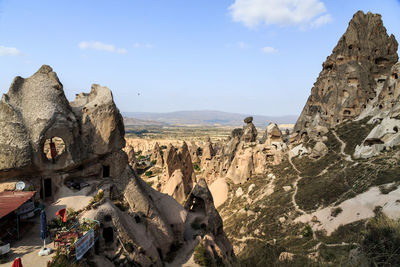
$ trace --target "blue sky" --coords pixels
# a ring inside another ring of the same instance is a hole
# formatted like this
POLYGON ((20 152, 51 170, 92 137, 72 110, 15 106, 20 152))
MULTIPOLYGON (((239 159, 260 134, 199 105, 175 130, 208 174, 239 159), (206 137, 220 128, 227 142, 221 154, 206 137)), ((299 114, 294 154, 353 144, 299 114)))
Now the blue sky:
POLYGON ((50 64, 58 74, 68 98, 73 101, 75 93, 89 92, 92 82, 107 86, 112 90, 116 102, 121 111, 164 112, 182 110, 214 110, 263 115, 278 115, 299 114, 321 69, 321 64, 330 53, 345 30, 350 19, 357 10, 370 11, 381 14, 388 33, 393 33, 400 41, 400 2, 396 0, 366 0, 362 1, 326 0, 191 0, 173 0, 66 1, 30 0, 22 1, 0 0, 0 93, 6 93, 13 78, 18 75, 25 77, 32 75, 42 64, 50 64))

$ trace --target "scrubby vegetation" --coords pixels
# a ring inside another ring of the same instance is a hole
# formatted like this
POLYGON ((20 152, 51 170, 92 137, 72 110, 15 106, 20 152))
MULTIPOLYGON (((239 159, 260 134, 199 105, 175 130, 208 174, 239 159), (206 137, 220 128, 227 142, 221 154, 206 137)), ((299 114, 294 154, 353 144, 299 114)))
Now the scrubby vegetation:
POLYGON ((337 208, 333 208, 331 211, 331 216, 334 217, 338 216, 343 210, 341 207, 335 207, 337 208))
POLYGON ((400 222, 386 217, 383 213, 378 213, 376 217, 370 220, 367 226, 367 231, 361 246, 361 249, 367 258, 370 265, 373 266, 400 266, 400 222))
POLYGON ((362 120, 358 121, 349 121, 339 125, 336 131, 341 140, 342 140, 346 143, 345 152, 346 154, 353 155, 356 146, 361 144, 368 135, 375 125, 366 123, 372 118, 368 117, 362 120))
POLYGON ((198 244, 195 249, 194 252, 194 261, 201 266, 207 266, 205 267, 212 266, 213 266, 213 262, 214 263, 212 258, 208 251, 204 248, 202 244, 198 244))

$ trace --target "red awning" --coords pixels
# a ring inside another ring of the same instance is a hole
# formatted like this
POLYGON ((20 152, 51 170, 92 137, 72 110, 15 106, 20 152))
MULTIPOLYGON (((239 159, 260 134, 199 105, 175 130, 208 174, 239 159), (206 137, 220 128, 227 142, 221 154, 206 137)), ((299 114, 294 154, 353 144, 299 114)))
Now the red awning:
POLYGON ((17 209, 28 200, 34 196, 35 192, 33 191, 3 191, 5 192, 0 192, 0 218, 1 218, 16 210, 17 209))

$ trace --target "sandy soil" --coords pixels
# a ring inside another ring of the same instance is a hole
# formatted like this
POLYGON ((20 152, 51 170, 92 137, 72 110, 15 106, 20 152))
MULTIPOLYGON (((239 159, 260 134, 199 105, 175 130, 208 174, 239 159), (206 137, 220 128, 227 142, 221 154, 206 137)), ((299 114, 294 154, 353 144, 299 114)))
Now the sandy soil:
POLYGON ((332 207, 328 207, 309 214, 305 214, 295 219, 295 222, 300 222, 307 223, 311 222, 312 217, 316 216, 319 221, 313 225, 313 230, 326 230, 328 236, 341 225, 349 224, 356 221, 373 217, 375 215, 373 211, 376 206, 380 206, 383 207, 383 211, 388 217, 397 219, 400 218, 400 203, 397 201, 400 200, 400 188, 390 192, 389 194, 381 194, 378 187, 373 187, 369 190, 351 199, 346 200, 336 207, 340 207, 343 211, 335 217, 331 216, 332 207))
POLYGON ((85 195, 89 193, 91 186, 86 187, 79 191, 75 192, 67 187, 63 185, 53 198, 57 200, 52 203, 49 203, 46 208, 46 213, 48 221, 56 217, 56 212, 63 208, 71 208, 76 211, 81 209, 87 206, 89 202, 92 198, 97 192, 97 191, 90 195, 85 195))

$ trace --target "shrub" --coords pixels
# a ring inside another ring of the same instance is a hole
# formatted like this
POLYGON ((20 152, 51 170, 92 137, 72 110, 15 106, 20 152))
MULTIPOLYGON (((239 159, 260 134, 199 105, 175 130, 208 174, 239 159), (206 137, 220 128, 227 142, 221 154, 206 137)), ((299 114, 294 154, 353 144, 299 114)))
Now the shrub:
POLYGON ((302 232, 302 235, 305 237, 312 237, 313 235, 313 231, 310 225, 307 224, 304 228, 302 232))
POLYGON ((195 164, 194 163, 193 168, 195 171, 200 171, 201 170, 199 166, 197 165, 199 164, 195 164))
POLYGON ((388 194, 393 191, 397 189, 398 187, 398 185, 397 184, 393 184, 388 186, 383 185, 379 186, 379 187, 381 194, 388 194))
POLYGON ((157 160, 153 160, 149 163, 151 163, 151 165, 155 165, 157 162, 157 160))
POLYGON ((94 196, 94 201, 97 202, 101 200, 104 196, 104 192, 103 190, 99 190, 95 197, 94 196))
POLYGON ((213 260, 209 253, 207 251, 203 246, 202 244, 198 244, 195 249, 194 252, 194 261, 201 266, 213 266, 213 260))
POLYGON ((146 182, 151 188, 153 186, 154 182, 155 181, 148 181, 146 182))
POLYGON ((145 176, 149 177, 154 173, 151 171, 146 171, 145 174, 145 176))
POLYGON ((367 226, 367 230, 362 243, 361 248, 364 253, 368 259, 371 266, 400 266, 400 222, 389 218, 382 213, 371 219, 367 226))
POLYGON ((331 215, 332 217, 336 217, 338 215, 343 211, 341 207, 335 207, 337 208, 333 208, 331 211, 331 215))

